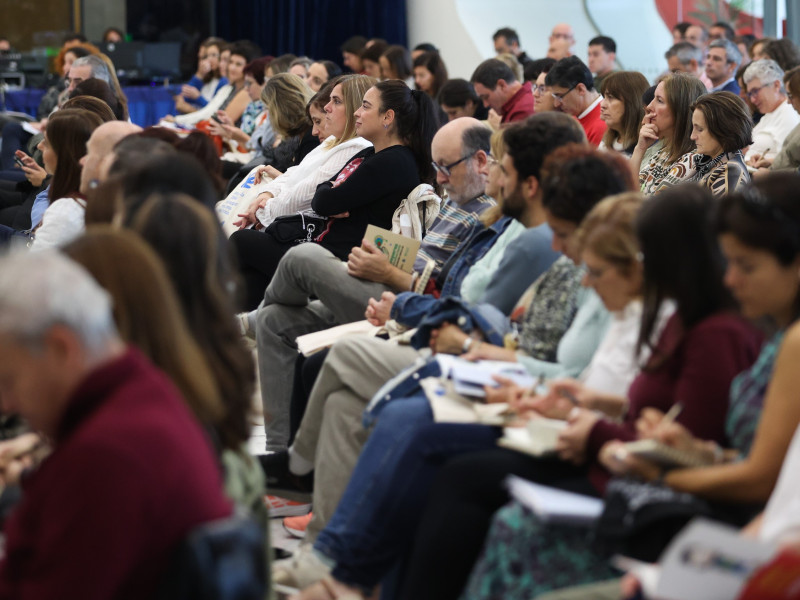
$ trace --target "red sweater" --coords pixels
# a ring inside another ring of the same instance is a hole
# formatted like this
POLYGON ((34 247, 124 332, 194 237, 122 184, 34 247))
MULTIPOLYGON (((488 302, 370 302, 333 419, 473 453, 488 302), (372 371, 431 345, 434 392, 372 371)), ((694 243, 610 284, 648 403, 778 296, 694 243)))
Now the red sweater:
MULTIPOLYGON (((682 335, 679 317, 673 315, 667 323, 654 351, 654 358, 660 354, 670 356, 659 366, 651 370, 646 370, 635 379, 628 391, 629 408, 622 425, 603 419, 594 424, 587 445, 587 457, 595 458, 605 442, 615 439, 630 441, 637 439, 635 424, 643 408, 652 407, 666 413, 674 403, 679 402, 684 406, 676 420, 701 439, 712 440, 724 445, 726 441, 724 426, 728 405, 730 384, 734 377, 751 366, 758 356, 762 337, 753 327, 735 315, 719 313, 705 319, 682 335)), ((592 482, 599 491, 604 490, 609 474, 595 461, 590 473, 592 482)))
POLYGON ((532 87, 530 82, 525 82, 517 92, 503 105, 501 123, 504 124, 523 120, 534 113, 534 104, 532 92, 532 87))
POLYGON ((0 598, 20 600, 74 598, 83 600, 151 598, 175 546, 193 526, 229 515, 232 507, 223 494, 220 470, 207 438, 173 385, 134 349, 95 370, 75 391, 62 420, 54 451, 27 481, 22 501, 6 523, 6 557, 0 565, 0 598))
POLYGON ((600 103, 598 103, 591 112, 582 118, 578 119, 585 132, 589 143, 596 147, 599 145, 607 129, 606 123, 600 119, 600 111, 601 113, 600 103))

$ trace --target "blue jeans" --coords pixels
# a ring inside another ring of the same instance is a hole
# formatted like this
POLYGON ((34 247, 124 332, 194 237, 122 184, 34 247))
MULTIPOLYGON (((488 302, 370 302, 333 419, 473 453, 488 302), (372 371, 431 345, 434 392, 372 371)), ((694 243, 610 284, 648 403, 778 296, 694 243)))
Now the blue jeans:
POLYGON ((338 580, 370 592, 396 563, 412 540, 418 520, 439 467, 449 456, 494 447, 501 430, 488 426, 433 423, 431 409, 423 393, 388 403, 381 413, 374 431, 364 448, 340 504, 327 526, 317 538, 314 548, 337 563, 332 575, 338 580))

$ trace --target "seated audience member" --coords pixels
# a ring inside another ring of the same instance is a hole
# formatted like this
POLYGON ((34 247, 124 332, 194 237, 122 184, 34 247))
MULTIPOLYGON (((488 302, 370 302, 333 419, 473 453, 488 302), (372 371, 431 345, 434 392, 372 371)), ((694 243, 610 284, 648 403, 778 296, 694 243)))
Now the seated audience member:
POLYGON ((533 114, 533 100, 530 82, 520 83, 507 65, 496 59, 488 59, 480 64, 472 74, 471 81, 477 94, 487 109, 491 109, 501 117, 501 124, 520 121, 533 114))
POLYGON ((743 34, 735 36, 734 42, 742 55, 742 65, 745 66, 752 60, 749 50, 750 46, 756 39, 755 35, 751 34, 743 34))
POLYGON ((630 156, 638 140, 639 131, 645 113, 645 109, 641 101, 642 96, 650 86, 646 79, 641 73, 634 71, 619 71, 610 74, 603 80, 603 86, 600 90, 603 99, 600 105, 600 118, 605 122, 607 129, 599 145, 601 149, 612 149, 630 156))
POLYGON ((284 449, 288 438, 288 418, 292 384, 292 370, 297 354, 295 336, 361 319, 370 299, 380 299, 383 292, 397 292, 411 289, 415 280, 424 270, 429 259, 436 262, 431 277, 435 279, 460 242, 479 229, 478 216, 495 202, 483 194, 484 182, 482 171, 486 169, 489 131, 474 120, 468 118, 451 121, 433 139, 431 153, 437 164, 448 163, 450 175, 437 170, 437 180, 448 193, 449 199, 441 208, 440 215, 426 234, 415 265, 416 275, 411 275, 389 264, 387 259, 370 243, 359 244, 348 256, 347 269, 342 269, 338 257, 318 245, 305 244, 288 252, 264 295, 264 305, 258 311, 255 337, 259 348, 259 365, 262 381, 262 397, 265 413, 273 416, 272 422, 267 425, 269 449, 284 449), (451 165, 465 155, 466 159, 456 166, 451 165))
POLYGON ((540 63, 539 70, 532 84, 532 88, 534 101, 534 113, 551 111, 555 111, 555 100, 546 84, 546 76, 552 68, 558 62, 551 58, 546 58, 531 62, 528 66, 536 63, 540 63))
POLYGON ((741 54, 734 43, 726 39, 716 39, 710 43, 705 68, 705 73, 710 80, 713 87, 708 91, 729 91, 739 96, 740 89, 735 76, 741 62, 741 54))
POLYGON ((586 134, 588 141, 595 146, 599 144, 606 130, 606 125, 600 118, 602 97, 594 87, 592 75, 587 66, 578 57, 568 57, 557 62, 546 75, 545 82, 554 100, 555 109, 573 116, 578 119, 586 134))
POLYGON ((363 74, 363 65, 360 57, 366 45, 367 39, 363 36, 357 35, 349 38, 344 42, 340 48, 342 55, 344 66, 354 73, 363 74))
POLYGON ((447 70, 445 65, 438 52, 425 53, 413 60, 413 70, 415 85, 417 89, 426 93, 433 99, 436 100, 439 94, 440 89, 448 79, 447 70))
POLYGON ((741 150, 752 142, 752 122, 746 106, 739 97, 730 92, 712 92, 701 96, 692 106, 692 132, 690 139, 695 142, 696 148, 683 156, 673 166, 656 191, 687 181, 692 181, 709 188, 715 197, 723 196, 741 189, 751 181, 741 150))
MULTIPOLYGON (((0 259, 0 372, 5 385, 3 393, 5 406, 25 418, 31 427, 53 441, 53 453, 27 478, 23 498, 5 525, 5 552, 0 568, 0 596, 10 598, 63 596, 66 590, 80 598, 152 598, 177 544, 197 525, 228 516, 232 509, 223 494, 219 468, 206 435, 174 385, 136 350, 125 345, 113 322, 111 297, 78 265, 52 251, 32 254, 18 254, 0 259), (130 444, 133 439, 147 440, 147 444, 130 444)), ((187 336, 188 345, 172 347, 171 355, 186 362, 186 375, 203 377, 206 366, 187 336)), ((175 324, 170 318, 160 325, 165 331, 175 324)))
MULTIPOLYGON (((545 271, 549 256, 553 258, 551 231, 546 223, 539 180, 542 163, 551 152, 567 144, 585 142, 583 131, 574 119, 558 113, 535 115, 523 123, 514 124, 503 132, 507 152, 502 159, 508 175, 503 182, 503 212, 508 214, 488 228, 477 231, 451 259, 446 281, 436 280, 442 296, 458 296, 472 304, 491 304, 509 315, 528 286, 545 274, 552 282, 548 292, 533 296, 541 299, 542 306, 557 307, 558 318, 543 324, 542 335, 522 338, 521 344, 543 359, 553 355, 559 336, 574 314, 580 273, 569 260, 555 262, 545 271), (480 277, 481 286, 468 281, 511 228, 509 215, 516 215, 529 229, 524 233, 526 245, 511 253, 513 242, 508 244, 493 278, 480 277), (526 278, 519 266, 527 268, 534 260, 541 266, 538 272, 526 278)), ((264 465, 273 490, 292 489, 299 479, 314 479, 314 515, 308 526, 303 550, 281 567, 290 579, 298 575, 296 568, 315 555, 309 551, 316 536, 329 520, 340 499, 365 440, 361 415, 370 399, 386 381, 414 363, 421 354, 412 348, 369 337, 356 337, 335 343, 325 362, 312 394, 295 441, 288 452, 265 458, 264 465), (357 432, 340 436, 337 431, 357 432)), ((379 305, 391 305, 391 318, 412 326, 440 303, 435 298, 403 292, 395 303, 384 293, 380 303, 371 302, 368 312, 373 320, 390 318, 379 305)))
MULTIPOLYGON (((313 94, 306 84, 295 74, 280 73, 268 78, 261 96, 273 136, 280 136, 280 142, 274 146, 270 146, 263 137, 257 138, 258 144, 254 158, 239 168, 230 180, 228 187, 229 191, 236 185, 256 166, 271 166, 281 173, 300 163, 307 154, 319 145, 318 139, 312 134, 312 123, 307 119, 306 108, 307 104, 313 94)), ((265 130, 262 126, 260 135, 266 135, 265 130)))
MULTIPOLYGON (((796 125, 785 138, 780 151, 773 159, 767 158, 761 158, 755 164, 756 170, 753 177, 760 177, 768 171, 797 170, 800 166, 800 125, 796 125)), ((796 67, 785 73, 784 78, 784 83, 789 101, 795 112, 800 113, 800 67, 796 67)))
POLYGON ((749 51, 750 56, 753 61, 761 60, 770 57, 766 55, 765 50, 766 46, 769 42, 774 41, 774 38, 765 37, 753 41, 750 46, 749 51))
POLYGON ((667 60, 668 66, 668 70, 673 73, 683 72, 691 74, 699 78, 704 75, 702 50, 686 40, 672 46, 664 55, 667 60))
POLYGON ((425 52, 439 52, 439 49, 434 45, 430 43, 424 42, 416 45, 411 51, 411 55, 412 61, 418 57, 421 54, 425 52))
POLYGON ((505 27, 498 30, 493 34, 493 38, 494 48, 497 55, 504 54, 512 54, 518 61, 523 66, 532 60, 527 55, 520 47, 520 43, 518 33, 513 29, 505 27))
MULTIPOLYGON (((497 436, 496 429, 484 426, 434 425, 430 406, 424 394, 415 393, 406 397, 401 394, 385 406, 377 416, 378 422, 365 447, 347 490, 329 524, 317 539, 314 549, 335 562, 333 576, 339 581, 358 588, 367 595, 395 559, 401 555, 412 537, 416 515, 421 508, 438 463, 450 455, 493 447, 497 436), (358 540, 350 536, 351 511, 358 511, 364 519, 367 535, 358 540), (416 432, 433 428, 441 435, 442 444, 415 445, 416 432), (396 483, 410 475, 415 483, 413 489, 396 483), (375 520, 380 512, 388 517, 382 524, 375 520), (389 501, 388 494, 393 494, 397 502, 389 501)), ((554 247, 569 251, 574 262, 581 259, 567 247, 567 239, 559 237, 559 229, 570 223, 562 216, 580 214, 610 191, 619 191, 634 184, 624 159, 618 156, 601 155, 592 149, 577 145, 558 150, 550 156, 542 171, 552 164, 554 169, 543 180, 543 187, 548 188, 548 177, 559 178, 552 183, 570 197, 557 212, 558 219, 546 208, 554 233, 554 247), (563 168, 555 165, 564 160, 563 168)), ((622 361, 628 366, 610 374, 608 364, 593 379, 602 381, 612 389, 626 388, 636 371, 633 356, 638 321, 635 317, 628 322, 635 328, 626 347, 631 354, 622 361)), ((438 352, 452 352, 453 348, 441 347, 444 326, 432 343, 432 348, 438 352)), ((480 356, 482 343, 476 339, 466 354, 468 358, 480 356)), ((619 280, 615 286, 625 300, 616 299, 624 306, 630 301, 619 288, 628 289, 619 280)), ((634 273, 629 286, 638 292, 640 277, 634 273)), ((547 319, 545 312, 538 316, 547 319)))
POLYGON ((209 121, 208 133, 218 136, 224 141, 222 157, 227 167, 225 174, 229 178, 239 169, 241 164, 246 163, 254 159, 261 149, 273 147, 276 137, 261 97, 266 83, 265 71, 271 60, 268 56, 251 61, 244 69, 244 86, 250 100, 242 116, 240 124, 238 128, 224 111, 218 111, 215 119, 209 121))
POLYGON ((754 165, 762 158, 773 159, 780 151, 786 137, 800 122, 800 116, 787 101, 783 82, 784 72, 775 61, 767 59, 753 61, 747 68, 743 76, 748 96, 759 112, 763 115, 753 130, 753 142, 745 155, 745 159, 749 165, 754 165))
POLYGON ((389 45, 379 58, 382 80, 399 80, 403 81, 410 87, 414 86, 413 72, 410 54, 406 47, 398 45, 389 45))
POLYGON ((126 41, 124 32, 118 28, 114 27, 108 27, 104 32, 101 38, 103 42, 108 43, 121 43, 126 41))
POLYGON ((744 82, 744 74, 751 62, 742 65, 737 71, 735 76, 737 84, 740 88, 739 97, 743 99, 748 107, 753 119, 754 125, 758 123, 763 115, 760 113, 751 100, 749 95, 746 90, 746 86, 744 82))
MULTIPOLYGON (((536 458, 500 448, 462 456, 447 462, 436 479, 422 520, 406 580, 405 597, 426 598, 455 598, 461 591, 472 561, 477 557, 490 524, 491 515, 508 500, 508 492, 501 485, 507 474, 514 474, 542 483, 590 495, 603 494, 610 475, 598 461, 598 453, 605 442, 615 439, 629 441, 637 438, 635 424, 646 408, 660 407, 662 411, 679 401, 684 409, 676 419, 697 435, 725 443, 724 417, 732 379, 754 362, 760 345, 760 336, 743 320, 730 312, 734 303, 722 285, 724 263, 708 225, 712 204, 709 192, 696 187, 685 187, 644 203, 636 222, 637 239, 643 253, 643 289, 644 307, 638 347, 652 346, 651 358, 627 391, 627 413, 622 423, 582 407, 569 416, 569 427, 559 435, 558 450, 562 462, 536 458), (675 302, 675 311, 656 341, 652 341, 658 312, 667 300, 675 302), (437 572, 429 557, 443 554, 457 559, 448 561, 448 569, 437 572), (688 241, 678 248, 671 240, 677 235, 688 241), (437 523, 435 540, 429 524, 437 523), (448 516, 442 520, 443 508, 448 516)), ((558 585, 562 575, 575 584, 609 576, 578 562, 557 570, 544 568, 548 555, 569 555, 578 548, 586 548, 584 530, 580 545, 561 540, 560 527, 551 539, 543 540, 543 547, 551 550, 533 572, 542 586, 558 585)))
POLYGON ((363 50, 361 54, 361 61, 364 74, 379 80, 383 78, 381 70, 380 57, 388 47, 388 44, 381 42, 376 42, 363 50))
POLYGON ((80 160, 81 167, 80 182, 80 193, 86 197, 91 190, 95 189, 103 178, 102 173, 103 162, 119 141, 128 136, 142 131, 142 127, 123 121, 111 121, 98 126, 91 134, 86 143, 86 153, 80 160))
POLYGON ((100 79, 90 78, 78 84, 69 96, 69 100, 63 104, 62 108, 69 107, 76 107, 75 103, 69 103, 69 101, 84 96, 89 96, 100 100, 107 104, 116 120, 127 121, 123 108, 109 85, 100 79))
POLYGON ((726 39, 733 42, 736 37, 736 33, 733 27, 729 23, 722 21, 717 21, 709 27, 708 34, 709 39, 713 41, 714 40, 726 39))
POLYGON ((463 117, 471 117, 484 121, 487 117, 487 111, 474 89, 473 85, 469 82, 463 79, 451 79, 443 84, 438 96, 438 102, 441 109, 446 115, 449 121, 463 117))
POLYGON ((229 57, 225 63, 225 75, 228 80, 227 84, 219 88, 215 95, 205 106, 192 112, 167 118, 183 126, 192 126, 202 121, 210 119, 220 110, 225 110, 228 116, 234 123, 238 122, 249 100, 244 87, 244 67, 259 55, 258 49, 249 41, 240 41, 228 45, 229 57), (234 106, 233 100, 239 96, 234 106))
POLYGON ((514 55, 509 53, 505 53, 503 54, 498 54, 495 58, 506 64, 512 71, 517 81, 525 82, 524 73, 522 65, 514 55))
MULTIPOLYGON (((361 106, 356 112, 356 133, 374 145, 355 154, 336 176, 318 186, 311 203, 312 209, 318 214, 329 218, 325 229, 312 243, 318 243, 343 261, 353 246, 358 245, 368 224, 390 229, 392 216, 402 200, 419 184, 433 182, 433 168, 430 162, 430 142, 437 127, 435 107, 427 95, 407 87, 404 83, 393 80, 378 83, 366 92, 361 106)), ((280 241, 268 231, 241 230, 230 236, 237 252, 247 291, 246 310, 257 308, 281 258, 294 244, 280 241)))
POLYGON ((691 23, 685 22, 677 22, 671 31, 673 39, 673 44, 677 44, 681 42, 686 41, 686 32, 691 23))
POLYGON ((58 246, 62 246, 81 234, 84 228, 85 199, 80 192, 81 170, 81 160, 86 153, 86 144, 93 131, 103 123, 102 119, 95 113, 79 109, 61 109, 50 118, 43 141, 38 145, 43 153, 45 168, 53 177, 48 192, 49 204, 42 217, 42 222, 35 234, 32 249, 38 250, 58 246))
POLYGON ((764 45, 764 58, 768 58, 773 60, 785 71, 789 70, 800 65, 800 49, 793 43, 791 39, 786 37, 776 40, 771 40, 764 45))
POLYGON ((640 130, 639 138, 630 159, 631 168, 638 176, 642 192, 646 195, 652 195, 667 175, 675 162, 692 149, 693 143, 690 138, 692 127, 692 113, 690 107, 702 94, 706 93, 705 87, 695 76, 685 73, 673 73, 665 77, 656 87, 653 101, 647 106, 645 120, 640 130), (658 144, 647 163, 643 160, 646 150, 658 144))
POLYGON ((342 74, 341 68, 331 61, 325 60, 312 63, 309 69, 307 83, 310 88, 315 92, 319 92, 323 85, 332 79, 342 74))
POLYGON ((326 85, 321 92, 312 98, 307 107, 309 114, 319 111, 317 118, 321 123, 317 126, 322 132, 320 145, 307 154, 299 164, 291 167, 282 174, 264 168, 265 172, 277 175, 268 184, 256 184, 257 189, 263 189, 237 224, 241 228, 251 225, 268 226, 277 217, 309 209, 317 186, 335 176, 350 158, 371 145, 368 141, 356 135, 355 118, 354 114, 360 105, 366 91, 375 83, 375 79, 362 75, 349 75, 341 77, 326 85), (315 100, 319 97, 327 98, 321 106, 315 106, 315 100))
POLYGON ((307 83, 308 75, 308 70, 313 62, 309 57, 302 56, 293 60, 290 65, 288 71, 289 72, 298 76, 305 82, 307 83))
POLYGON ((537 79, 542 72, 547 72, 557 61, 547 58, 542 58, 544 59, 530 60, 524 67, 523 72, 525 81, 536 82, 537 79))
POLYGON ((298 58, 295 54, 287 53, 274 58, 270 63, 266 71, 266 77, 270 78, 275 75, 282 73, 289 73, 292 63, 298 58))
POLYGON ((565 55, 560 58, 573 55, 571 49, 575 44, 575 40, 573 28, 568 23, 559 23, 554 26, 549 37, 549 42, 550 46, 559 45, 564 48, 565 55))
POLYGON ((196 73, 181 89, 181 96, 190 106, 184 108, 195 110, 204 106, 211 100, 221 87, 227 84, 227 77, 220 73, 220 60, 221 50, 225 43, 221 38, 210 37, 202 42, 198 50, 198 64, 196 73))
POLYGON ((614 72, 615 61, 616 57, 616 43, 612 38, 605 36, 599 36, 590 40, 588 47, 588 60, 587 65, 594 77, 594 88, 601 91, 603 82, 607 76, 614 72))

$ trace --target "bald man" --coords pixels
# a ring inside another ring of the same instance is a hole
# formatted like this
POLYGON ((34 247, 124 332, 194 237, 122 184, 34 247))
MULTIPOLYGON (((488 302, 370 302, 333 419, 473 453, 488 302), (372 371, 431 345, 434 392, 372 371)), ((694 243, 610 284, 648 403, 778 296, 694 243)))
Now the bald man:
MULTIPOLYGON (((572 48, 575 43, 574 33, 572 28, 569 24, 563 23, 559 23, 553 27, 549 39, 549 47, 560 54, 564 52, 563 56, 559 56, 558 59, 572 55, 572 48)), ((547 54, 550 56, 550 49, 547 54)))
POLYGON ((108 169, 102 169, 102 163, 107 156, 112 155, 112 151, 117 142, 129 135, 142 131, 141 127, 125 121, 112 121, 103 124, 94 130, 86 145, 87 153, 79 160, 82 167, 80 186, 80 192, 85 195, 103 179, 103 173, 108 169))

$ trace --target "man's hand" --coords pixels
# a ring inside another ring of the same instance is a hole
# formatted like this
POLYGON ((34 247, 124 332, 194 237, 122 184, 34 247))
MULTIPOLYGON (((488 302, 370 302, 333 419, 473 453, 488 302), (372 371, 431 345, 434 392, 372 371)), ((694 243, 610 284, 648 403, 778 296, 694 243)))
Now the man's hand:
POLYGON ((349 275, 370 281, 381 283, 386 283, 392 270, 392 266, 389 262, 389 258, 373 244, 364 239, 360 248, 355 246, 348 257, 347 268, 349 275))
POLYGON ((365 314, 366 319, 373 325, 378 326, 382 326, 390 319, 391 309, 396 299, 396 295, 390 292, 383 292, 380 300, 375 300, 374 298, 370 298, 365 314))

